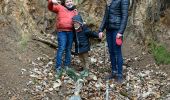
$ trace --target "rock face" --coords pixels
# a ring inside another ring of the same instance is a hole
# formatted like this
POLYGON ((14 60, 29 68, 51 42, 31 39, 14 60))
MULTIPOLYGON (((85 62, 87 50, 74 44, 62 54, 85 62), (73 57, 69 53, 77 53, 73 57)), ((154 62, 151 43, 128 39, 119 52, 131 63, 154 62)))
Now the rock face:
POLYGON ((103 17, 106 3, 105 0, 86 0, 82 1, 79 5, 78 3, 78 10, 82 15, 86 23, 92 27, 96 30, 97 30, 100 25, 101 21, 103 17))
POLYGON ((127 30, 133 33, 135 33, 131 36, 135 36, 137 41, 141 43, 147 43, 149 39, 150 40, 154 39, 155 40, 159 40, 159 41, 168 36, 170 36, 168 28, 169 26, 168 22, 170 22, 170 20, 168 17, 170 9, 170 7, 169 9, 170 4, 168 0, 140 0, 136 1, 134 0, 130 0, 133 1, 132 6, 130 10, 129 27, 127 30))
MULTIPOLYGON (((135 37, 138 43, 145 43, 149 40, 151 39, 162 40, 162 38, 166 38, 170 36, 170 31, 167 29, 170 27, 169 24, 170 20, 168 16, 170 12, 169 8, 170 4, 169 0, 137 0, 139 1, 134 0, 130 0, 129 14, 129 18, 127 30, 127 34, 125 35, 130 35, 131 38, 135 37)), ((19 22, 22 27, 22 23, 26 23, 27 22, 24 22, 25 17, 29 23, 28 24, 27 30, 37 30, 39 31, 40 29, 47 32, 48 27, 49 28, 53 28, 54 24, 55 21, 53 21, 55 17, 52 13, 48 11, 47 6, 47 2, 46 0, 42 1, 38 0, 17 0, 5 1, 1 0, 1 5, 0 12, 11 16, 19 22), (38 25, 38 29, 36 28, 37 26, 35 25, 38 25)), ((77 6, 78 10, 82 15, 85 22, 93 29, 97 31, 100 25, 103 16, 106 3, 106 0, 74 0, 77 6)))

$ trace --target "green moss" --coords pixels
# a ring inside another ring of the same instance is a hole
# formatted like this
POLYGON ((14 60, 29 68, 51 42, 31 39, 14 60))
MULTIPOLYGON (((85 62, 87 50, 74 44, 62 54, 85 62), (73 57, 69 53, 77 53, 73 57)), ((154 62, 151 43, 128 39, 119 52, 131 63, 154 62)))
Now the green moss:
POLYGON ((150 48, 151 46, 151 51, 155 59, 157 64, 170 64, 170 52, 167 50, 165 45, 159 44, 156 42, 151 42, 150 48))

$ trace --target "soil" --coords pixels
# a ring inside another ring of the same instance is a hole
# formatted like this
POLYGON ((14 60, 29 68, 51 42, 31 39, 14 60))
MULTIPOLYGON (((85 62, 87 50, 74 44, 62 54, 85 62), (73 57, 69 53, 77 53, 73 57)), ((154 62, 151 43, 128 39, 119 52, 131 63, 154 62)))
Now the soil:
MULTIPOLYGON (((5 22, 4 17, 3 20, 0 21, 3 22, 0 27, 1 27, 0 34, 0 52, 0 80, 0 100, 16 100, 20 99, 23 100, 27 100, 31 98, 31 94, 30 96, 28 92, 27 94, 24 89, 25 88, 27 87, 27 83, 29 79, 28 73, 22 74, 22 70, 24 69, 29 70, 33 66, 29 66, 31 62, 32 61, 41 55, 45 54, 53 58, 55 54, 55 50, 50 48, 50 47, 39 42, 31 40, 27 43, 26 49, 22 49, 18 44, 19 38, 19 34, 14 31, 8 23, 9 22, 5 22)), ((139 45, 135 44, 132 40, 128 39, 125 38, 123 46, 123 54, 125 58, 131 58, 140 57, 141 60, 137 61, 130 62, 128 66, 135 67, 146 68, 147 65, 151 64, 151 65, 155 63, 155 61, 152 56, 151 54, 147 53, 147 51, 143 51, 143 48, 139 45)), ((170 70, 169 65, 165 65, 160 67, 165 72, 170 75, 170 70)), ((155 68, 151 68, 155 70, 157 69, 155 68)), ((150 69, 149 66, 148 69, 150 69)))
POLYGON ((20 99, 21 100, 27 100, 31 98, 29 94, 25 94, 24 89, 26 87, 26 83, 27 83, 29 79, 27 75, 27 74, 22 75, 22 70, 24 69, 29 70, 30 68, 30 63, 39 56, 45 54, 49 56, 53 56, 56 50, 49 48, 50 47, 39 42, 37 42, 30 40, 24 49, 22 46, 22 45, 19 44, 20 38, 20 34, 15 31, 9 23, 5 17, 1 16, 0 23, 1 21, 0 28, 1 26, 0 33, 0 77, 0 100, 16 100, 20 99))

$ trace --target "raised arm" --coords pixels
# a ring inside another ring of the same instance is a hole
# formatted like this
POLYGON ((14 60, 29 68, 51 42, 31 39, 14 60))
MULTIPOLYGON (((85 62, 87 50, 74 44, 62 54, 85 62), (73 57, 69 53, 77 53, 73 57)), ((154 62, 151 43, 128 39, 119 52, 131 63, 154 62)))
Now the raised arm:
POLYGON ((60 2, 59 0, 48 0, 48 9, 53 12, 57 13, 59 11, 60 7, 61 7, 60 2))

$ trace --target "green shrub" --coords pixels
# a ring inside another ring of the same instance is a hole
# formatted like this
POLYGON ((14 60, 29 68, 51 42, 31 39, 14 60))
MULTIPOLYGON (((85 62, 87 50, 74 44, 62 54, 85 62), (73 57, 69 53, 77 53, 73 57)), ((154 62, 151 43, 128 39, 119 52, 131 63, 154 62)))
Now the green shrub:
POLYGON ((156 43, 157 42, 151 42, 151 46, 150 44, 152 55, 153 53, 154 59, 155 59, 157 64, 170 64, 170 53, 166 48, 164 45, 156 43))

